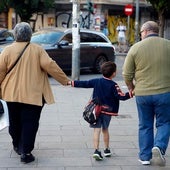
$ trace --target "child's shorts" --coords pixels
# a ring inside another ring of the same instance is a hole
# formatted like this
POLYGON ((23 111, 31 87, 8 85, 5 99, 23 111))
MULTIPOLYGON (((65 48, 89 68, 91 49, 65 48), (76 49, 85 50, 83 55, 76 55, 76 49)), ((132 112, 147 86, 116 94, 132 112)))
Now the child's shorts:
POLYGON ((101 113, 96 124, 95 125, 91 124, 90 127, 93 128, 97 128, 108 129, 110 123, 111 117, 110 115, 102 114, 101 113))

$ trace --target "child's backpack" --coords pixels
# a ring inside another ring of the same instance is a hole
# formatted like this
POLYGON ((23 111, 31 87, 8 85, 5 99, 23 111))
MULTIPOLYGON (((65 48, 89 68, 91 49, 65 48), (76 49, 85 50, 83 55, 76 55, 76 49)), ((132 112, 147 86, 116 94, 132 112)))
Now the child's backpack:
POLYGON ((98 99, 93 99, 89 101, 89 102, 85 107, 83 112, 83 116, 84 120, 88 122, 90 124, 96 124, 97 121, 100 113, 101 113, 101 109, 102 107, 98 99))

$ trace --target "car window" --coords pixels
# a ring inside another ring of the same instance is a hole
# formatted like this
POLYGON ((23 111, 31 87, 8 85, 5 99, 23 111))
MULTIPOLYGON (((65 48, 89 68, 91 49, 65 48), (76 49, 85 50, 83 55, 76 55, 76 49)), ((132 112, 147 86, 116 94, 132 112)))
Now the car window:
POLYGON ((81 32, 80 35, 80 41, 83 42, 107 42, 104 38, 96 34, 90 33, 81 32))
POLYGON ((69 42, 70 43, 72 43, 72 33, 68 33, 70 34, 66 34, 62 39, 63 40, 65 40, 69 42))
POLYGON ((60 38, 61 37, 63 33, 61 32, 42 32, 38 34, 35 33, 35 35, 34 33, 31 39, 31 42, 46 44, 52 44, 57 43, 60 38))

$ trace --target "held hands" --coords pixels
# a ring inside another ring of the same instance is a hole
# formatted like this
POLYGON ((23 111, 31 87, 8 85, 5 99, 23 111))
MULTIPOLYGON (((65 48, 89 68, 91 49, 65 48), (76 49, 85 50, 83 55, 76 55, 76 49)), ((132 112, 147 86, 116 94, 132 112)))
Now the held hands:
POLYGON ((135 96, 135 94, 134 90, 129 90, 130 96, 133 96, 131 97, 135 96))
POLYGON ((133 89, 132 94, 134 97, 135 95, 135 91, 133 89))
POLYGON ((67 84, 68 85, 72 85, 72 81, 68 81, 67 84))

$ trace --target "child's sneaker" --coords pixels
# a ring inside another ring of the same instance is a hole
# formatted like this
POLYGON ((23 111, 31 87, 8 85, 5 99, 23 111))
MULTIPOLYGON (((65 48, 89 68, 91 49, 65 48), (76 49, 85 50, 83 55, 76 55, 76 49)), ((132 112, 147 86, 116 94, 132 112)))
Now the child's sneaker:
POLYGON ((111 156, 111 152, 109 148, 106 148, 104 151, 104 156, 106 157, 110 157, 111 156))
POLYGON ((96 149, 93 155, 93 158, 97 160, 98 161, 103 160, 103 158, 101 154, 101 152, 96 149))

